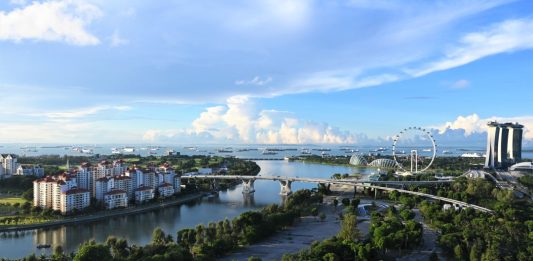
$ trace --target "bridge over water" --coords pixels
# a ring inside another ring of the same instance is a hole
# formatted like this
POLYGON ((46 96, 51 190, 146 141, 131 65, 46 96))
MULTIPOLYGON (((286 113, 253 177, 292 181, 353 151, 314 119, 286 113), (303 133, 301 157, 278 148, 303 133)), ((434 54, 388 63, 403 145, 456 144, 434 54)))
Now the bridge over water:
POLYGON ((278 181, 280 184, 280 195, 288 195, 292 193, 291 186, 293 182, 302 182, 320 184, 331 184, 353 186, 355 190, 356 187, 370 188, 375 190, 390 191, 397 191, 400 193, 404 193, 442 201, 463 207, 472 208, 483 212, 492 213, 492 210, 479 206, 456 200, 424 193, 411 191, 403 189, 403 186, 413 185, 420 186, 428 186, 453 183, 453 180, 419 181, 374 181, 360 180, 340 179, 306 178, 282 176, 251 176, 229 175, 191 175, 187 176, 182 176, 182 179, 191 180, 200 179, 213 181, 216 185, 217 180, 241 180, 244 194, 255 193, 254 182, 257 180, 263 180, 278 181), (402 189, 386 187, 388 185, 402 186, 402 189))

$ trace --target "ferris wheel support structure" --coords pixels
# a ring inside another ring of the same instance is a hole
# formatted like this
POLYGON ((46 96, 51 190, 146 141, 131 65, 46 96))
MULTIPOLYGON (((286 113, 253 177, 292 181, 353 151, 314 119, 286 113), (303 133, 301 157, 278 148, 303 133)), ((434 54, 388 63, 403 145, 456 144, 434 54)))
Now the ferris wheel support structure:
MULTIPOLYGON (((415 132, 421 134, 427 138, 431 143, 431 159, 428 165, 421 168, 420 172, 426 171, 433 163, 435 159, 437 152, 437 145, 431 133, 425 129, 420 127, 409 127, 402 130, 399 134, 395 136, 393 145, 392 150, 393 157, 397 164, 398 168, 405 171, 403 167, 398 161, 396 152, 397 144, 403 135, 411 132, 415 132)), ((414 149, 410 151, 410 164, 411 162, 410 171, 412 173, 418 173, 419 171, 418 150, 414 149)))

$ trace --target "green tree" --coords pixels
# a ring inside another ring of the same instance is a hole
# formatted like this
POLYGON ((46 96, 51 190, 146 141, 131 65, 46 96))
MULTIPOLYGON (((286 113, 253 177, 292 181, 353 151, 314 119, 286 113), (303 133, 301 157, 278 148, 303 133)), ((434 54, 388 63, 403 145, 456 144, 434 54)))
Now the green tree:
POLYGON ((81 245, 77 253, 74 257, 73 261, 92 261, 96 260, 101 261, 111 261, 112 257, 108 247, 102 244, 98 244, 94 241, 90 241, 81 245))
POLYGON ((157 245, 164 245, 166 242, 166 236, 162 229, 158 227, 156 228, 155 228, 152 234, 152 244, 157 245))
POLYGON ((358 240, 359 234, 360 234, 358 229, 357 228, 357 218, 354 214, 349 213, 345 215, 344 216, 341 225, 341 229, 338 235, 342 240, 346 240, 350 241, 355 242, 358 240))

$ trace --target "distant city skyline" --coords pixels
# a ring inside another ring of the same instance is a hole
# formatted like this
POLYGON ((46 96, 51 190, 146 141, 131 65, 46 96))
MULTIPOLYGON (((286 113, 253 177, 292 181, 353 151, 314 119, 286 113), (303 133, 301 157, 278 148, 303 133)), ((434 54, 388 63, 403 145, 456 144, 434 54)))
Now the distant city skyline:
POLYGON ((407 126, 419 126, 432 130, 439 144, 485 144, 487 121, 518 122, 524 126, 524 144, 533 146, 533 111, 529 106, 533 90, 533 2, 525 0, 464 1, 270 0, 221 2, 217 1, 193 1, 13 0, 0 2, 0 112, 1 118, 0 143, 147 144, 171 143, 176 144, 323 144, 388 144, 391 137, 407 126))

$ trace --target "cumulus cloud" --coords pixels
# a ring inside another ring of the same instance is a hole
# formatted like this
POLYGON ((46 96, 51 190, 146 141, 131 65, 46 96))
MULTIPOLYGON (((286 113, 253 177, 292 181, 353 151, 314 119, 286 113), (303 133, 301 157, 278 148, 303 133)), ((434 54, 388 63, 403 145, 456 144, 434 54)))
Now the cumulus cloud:
POLYGON ((252 100, 246 96, 237 96, 229 98, 225 106, 215 106, 207 108, 192 124, 192 128, 184 130, 148 130, 143 137, 145 141, 172 141, 185 137, 193 138, 200 137, 207 139, 202 141, 208 143, 229 141, 233 142, 271 144, 284 144, 329 143, 333 144, 352 143, 357 143, 368 140, 365 135, 344 131, 325 123, 320 123, 299 119, 291 112, 272 110, 258 110, 252 100))
MULTIPOLYGON (((96 45, 101 42, 97 37, 87 31, 86 28, 92 21, 102 15, 101 9, 91 4, 78 0, 58 0, 56 1, 33 2, 29 5, 17 8, 9 12, 0 11, 0 40, 9 40, 17 42, 25 40, 64 42, 75 45, 96 45)), ((24 4, 21 0, 16 2, 24 4)))
POLYGON ((438 134, 443 135, 451 131, 455 131, 459 130, 462 131, 465 137, 486 132, 487 128, 487 124, 489 121, 508 122, 517 122, 524 125, 524 138, 529 140, 533 139, 533 116, 505 117, 501 117, 495 116, 487 118, 481 118, 476 114, 473 114, 465 116, 459 116, 453 121, 447 122, 440 126, 434 127, 439 130, 438 134))
POLYGON ((258 76, 255 76, 253 79, 249 80, 239 80, 235 81, 235 84, 238 85, 259 85, 259 86, 268 84, 269 83, 272 81, 272 77, 270 77, 270 76, 264 79, 258 76))

